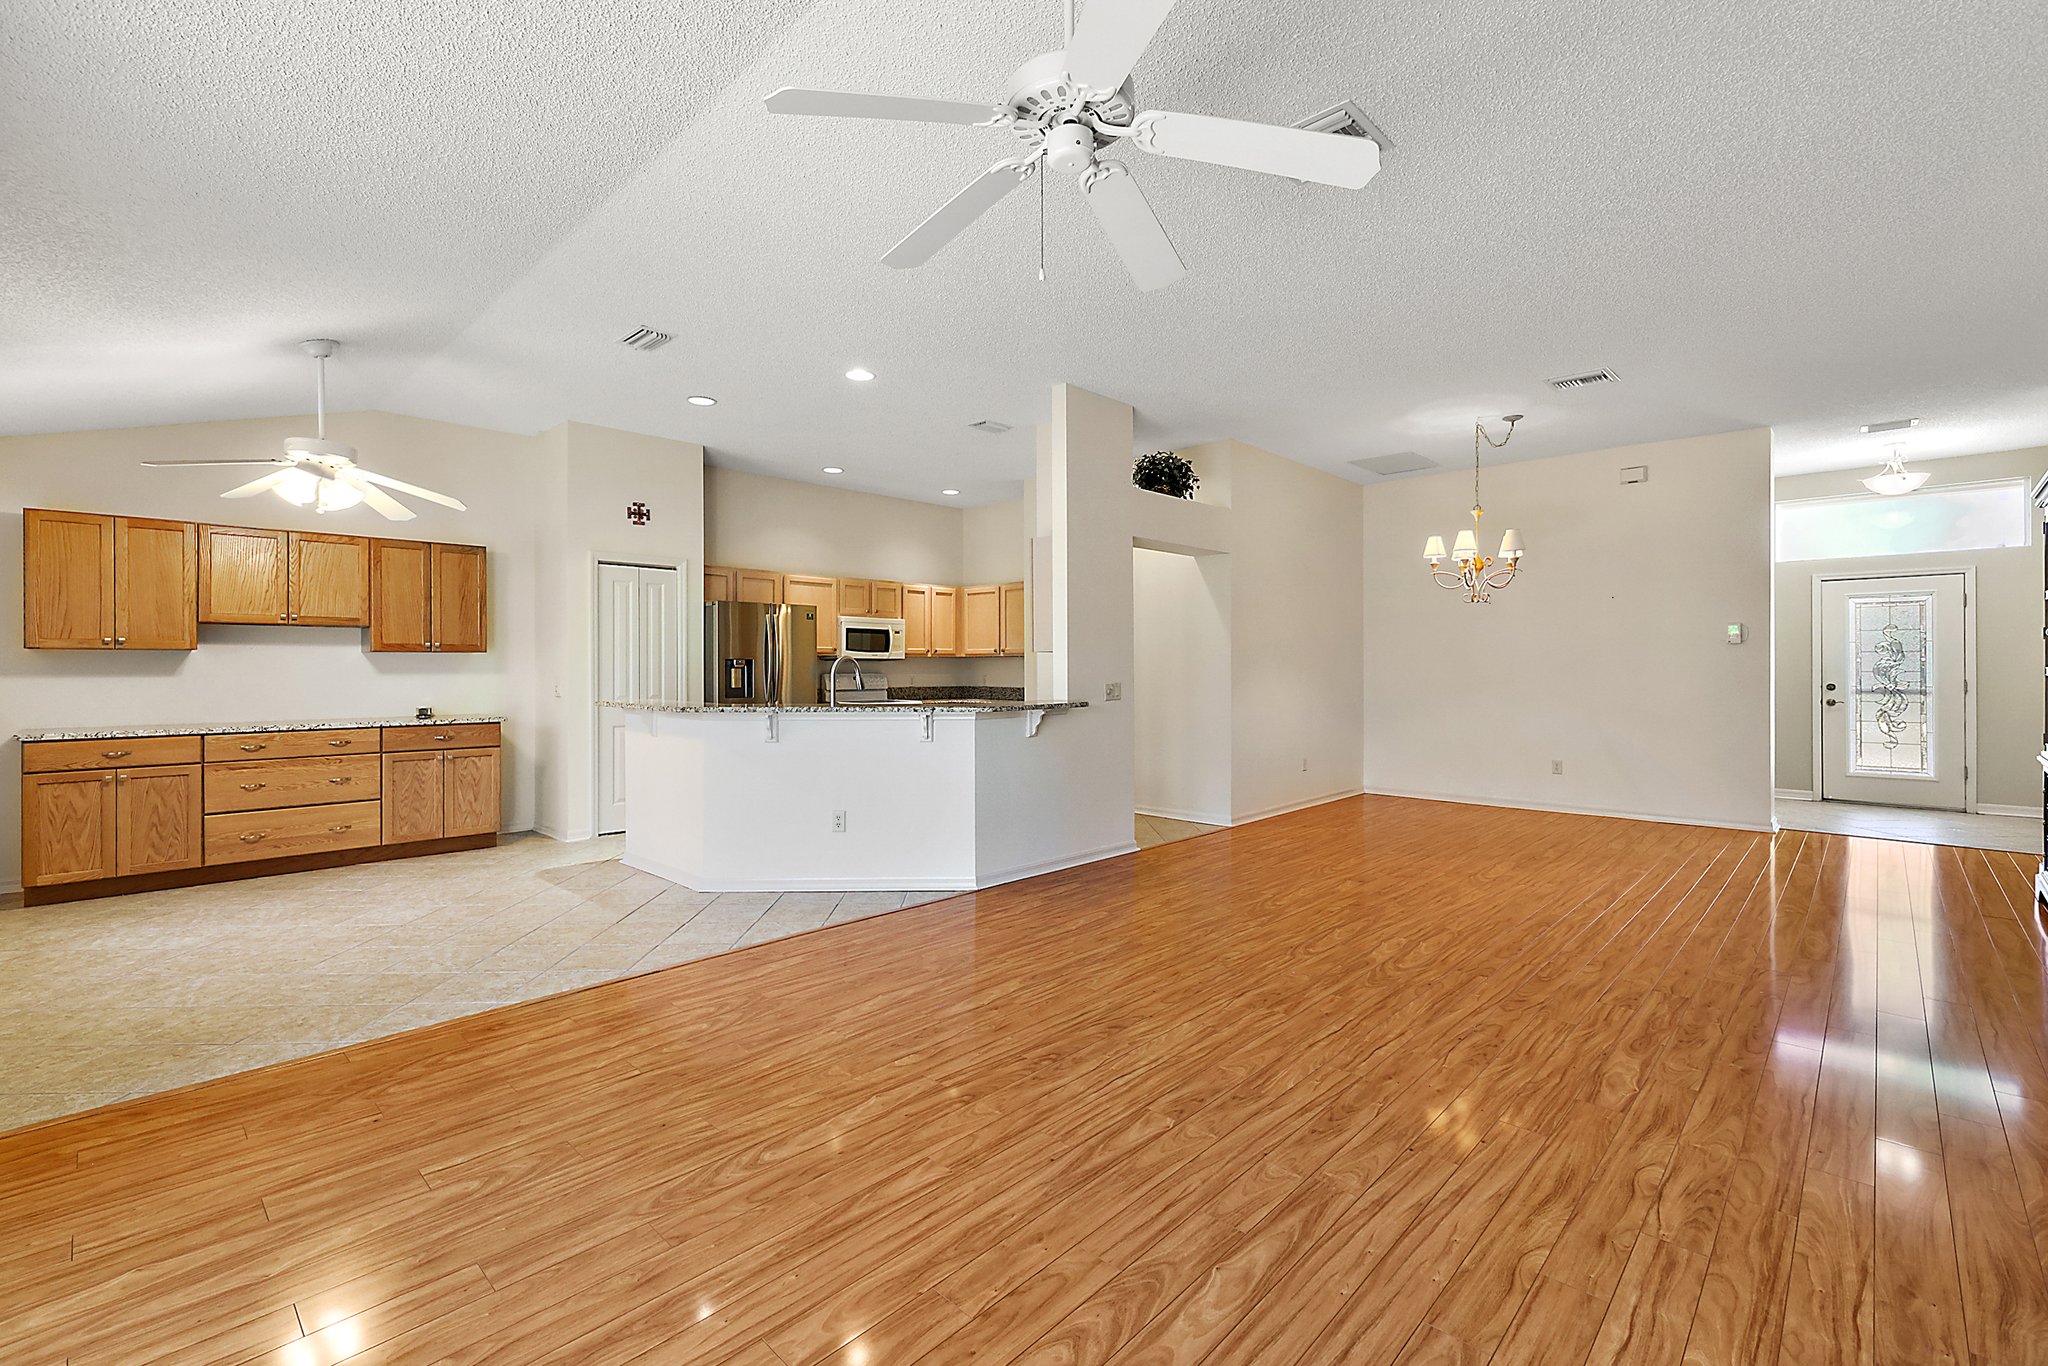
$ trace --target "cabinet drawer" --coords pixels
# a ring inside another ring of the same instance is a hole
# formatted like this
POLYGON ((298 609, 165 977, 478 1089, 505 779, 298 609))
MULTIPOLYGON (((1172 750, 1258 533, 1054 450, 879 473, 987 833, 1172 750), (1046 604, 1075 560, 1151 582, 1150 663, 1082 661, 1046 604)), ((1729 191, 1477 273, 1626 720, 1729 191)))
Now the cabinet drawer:
POLYGON ((385 751, 407 751, 463 748, 496 747, 500 745, 500 726, 496 723, 473 723, 441 726, 427 725, 384 728, 382 742, 385 751))
POLYGON ((380 831, 380 805, 375 800, 332 805, 210 814, 205 817, 205 863, 211 865, 356 848, 377 844, 380 831))
POLYGON ((372 800, 378 797, 380 788, 380 763, 378 755, 366 753, 358 755, 297 759, 270 759, 205 766, 205 809, 207 813, 230 812, 372 800))
POLYGON ((22 772, 29 773, 156 766, 199 762, 201 746, 199 736, 154 736, 124 739, 26 742, 22 747, 22 772))
POLYGON ((259 759, 298 758, 378 752, 380 732, 375 728, 360 729, 269 732, 213 735, 205 737, 205 760, 210 763, 259 759))

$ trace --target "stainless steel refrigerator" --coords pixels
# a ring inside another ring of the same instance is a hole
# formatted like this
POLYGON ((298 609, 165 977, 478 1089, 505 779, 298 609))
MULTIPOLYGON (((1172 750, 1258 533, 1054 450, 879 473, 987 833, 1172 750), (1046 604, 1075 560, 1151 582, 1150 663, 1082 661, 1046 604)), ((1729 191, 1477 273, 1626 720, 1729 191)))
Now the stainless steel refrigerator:
POLYGON ((729 602, 705 603, 705 699, 711 705, 814 705, 816 697, 817 608, 810 606, 729 602))

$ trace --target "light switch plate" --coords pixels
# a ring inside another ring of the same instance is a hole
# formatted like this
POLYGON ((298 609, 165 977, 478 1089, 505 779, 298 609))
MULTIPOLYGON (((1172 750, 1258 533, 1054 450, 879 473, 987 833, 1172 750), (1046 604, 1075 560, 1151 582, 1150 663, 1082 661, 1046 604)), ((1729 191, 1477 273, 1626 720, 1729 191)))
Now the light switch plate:
POLYGON ((1105 684, 1105 701, 1111 702, 1120 701, 1122 696, 1122 686, 1119 681, 1105 684))

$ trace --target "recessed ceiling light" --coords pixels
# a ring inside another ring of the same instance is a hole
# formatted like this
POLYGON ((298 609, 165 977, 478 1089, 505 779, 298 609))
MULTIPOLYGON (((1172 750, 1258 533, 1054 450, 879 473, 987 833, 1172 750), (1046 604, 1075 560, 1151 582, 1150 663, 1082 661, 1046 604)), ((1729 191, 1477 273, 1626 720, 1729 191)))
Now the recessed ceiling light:
POLYGON ((943 496, 959 496, 961 490, 948 488, 941 491, 943 496))
POLYGON ((692 405, 708 407, 717 404, 717 399, 703 395, 689 395, 686 401, 692 405))
POLYGON ((845 473, 842 467, 827 466, 829 467, 823 467, 822 472, 832 475, 837 475, 845 473))
POLYGON ((845 372, 847 379, 859 382, 865 382, 872 381, 875 377, 874 373, 864 368, 856 367, 845 372))

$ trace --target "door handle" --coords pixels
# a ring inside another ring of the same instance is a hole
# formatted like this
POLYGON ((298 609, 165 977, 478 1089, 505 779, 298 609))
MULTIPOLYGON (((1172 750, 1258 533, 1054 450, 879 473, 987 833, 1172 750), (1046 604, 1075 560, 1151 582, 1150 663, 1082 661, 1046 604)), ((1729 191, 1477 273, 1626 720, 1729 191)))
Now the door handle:
POLYGON ((1839 705, 1840 703, 1839 699, 1831 698, 1824 699, 1826 706, 1833 707, 1839 705))

